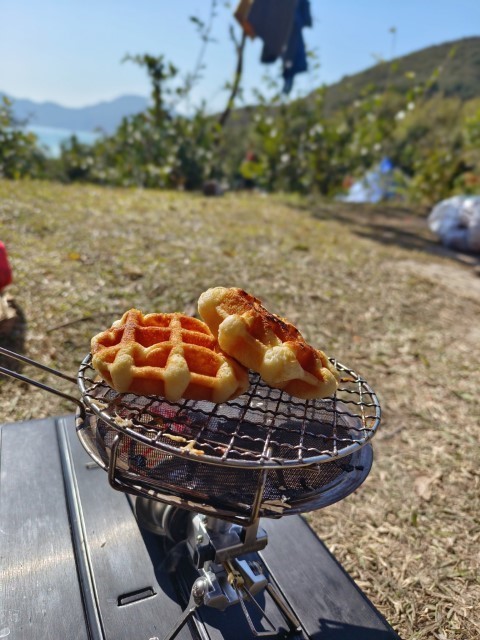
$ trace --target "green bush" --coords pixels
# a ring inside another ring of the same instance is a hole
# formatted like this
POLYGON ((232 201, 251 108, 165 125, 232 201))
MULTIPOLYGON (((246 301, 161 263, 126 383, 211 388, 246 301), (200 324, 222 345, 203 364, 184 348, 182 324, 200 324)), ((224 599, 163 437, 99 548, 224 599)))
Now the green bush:
POLYGON ((4 97, 0 99, 0 177, 15 179, 27 177, 40 177, 44 174, 45 164, 45 158, 37 146, 37 140, 35 134, 25 132, 15 120, 12 113, 12 105, 9 99, 4 97))

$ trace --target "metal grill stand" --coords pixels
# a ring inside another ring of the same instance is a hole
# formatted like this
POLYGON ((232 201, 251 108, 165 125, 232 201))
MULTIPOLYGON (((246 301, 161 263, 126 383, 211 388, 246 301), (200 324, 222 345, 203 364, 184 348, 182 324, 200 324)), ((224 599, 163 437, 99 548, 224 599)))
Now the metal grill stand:
MULTIPOLYGON (((300 623, 284 598, 265 575, 261 563, 256 560, 240 557, 264 549, 268 541, 267 534, 258 521, 253 525, 244 527, 199 514, 191 514, 185 542, 192 563, 198 574, 191 588, 189 601, 185 610, 164 640, 173 640, 200 605, 207 606, 222 611, 235 604, 240 604, 251 632, 255 636, 267 636, 276 635, 278 631, 255 598, 263 589, 267 591, 283 615, 291 631, 300 631, 300 623), (245 604, 245 599, 255 607, 260 618, 265 620, 269 629, 263 630, 256 627, 245 604)), ((175 539, 177 532, 172 531, 167 519, 172 517, 172 513, 165 505, 157 504, 155 521, 163 521, 163 534, 175 539), (170 515, 165 519, 165 509, 170 515)), ((136 505, 137 513, 145 514, 145 498, 137 498, 136 505)), ((151 528, 149 522, 142 521, 142 525, 151 528)))

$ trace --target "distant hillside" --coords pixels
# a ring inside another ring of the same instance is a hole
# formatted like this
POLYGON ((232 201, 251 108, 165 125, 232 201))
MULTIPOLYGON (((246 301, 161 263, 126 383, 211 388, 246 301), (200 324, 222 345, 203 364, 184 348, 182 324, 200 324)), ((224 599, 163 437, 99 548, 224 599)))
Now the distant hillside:
POLYGON ((77 131, 93 131, 98 128, 107 133, 113 133, 121 122, 122 118, 145 110, 149 100, 141 96, 125 95, 111 101, 107 101, 81 108, 68 108, 52 102, 37 103, 27 99, 19 99, 8 96, 13 103, 13 109, 14 117, 21 122, 26 121, 30 124, 77 131))
MULTIPOLYGON (((425 83, 437 69, 442 68, 437 80, 431 87, 430 95, 438 94, 447 97, 457 97, 465 101, 480 96, 480 37, 471 37, 426 48, 388 62, 382 62, 351 76, 346 76, 340 81, 325 88, 325 112, 328 117, 340 108, 350 105, 361 96, 362 92, 369 86, 374 86, 378 92, 382 92, 388 86, 404 93, 414 83, 425 83), (413 81, 406 76, 407 73, 416 75, 413 81)), ((249 125, 255 110, 254 104, 234 110, 233 116, 226 126, 229 133, 240 146, 245 139, 245 130, 249 125)), ((313 90, 310 95, 299 100, 309 100, 317 90, 313 90)), ((275 113, 277 107, 271 106, 271 113, 275 113)))
POLYGON ((334 111, 353 102, 367 86, 373 85, 380 91, 390 86, 404 93, 413 83, 405 74, 414 72, 416 82, 423 83, 429 79, 434 71, 440 67, 441 71, 437 81, 431 86, 431 94, 437 93, 446 97, 456 97, 466 100, 480 96, 480 37, 472 37, 429 47, 424 49, 388 62, 383 62, 355 75, 345 77, 339 82, 327 87, 325 99, 325 106, 328 113, 334 111))

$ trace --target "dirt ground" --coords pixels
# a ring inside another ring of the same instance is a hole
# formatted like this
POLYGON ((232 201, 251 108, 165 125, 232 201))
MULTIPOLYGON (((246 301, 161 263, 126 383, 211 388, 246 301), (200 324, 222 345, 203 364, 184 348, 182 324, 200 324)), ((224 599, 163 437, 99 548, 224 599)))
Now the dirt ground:
MULTIPOLYGON (((194 315, 199 294, 214 285, 239 286, 260 297, 271 310, 295 323, 310 342, 362 374, 377 393, 383 408, 382 423, 374 441, 375 461, 369 477, 355 494, 332 506, 306 515, 310 523, 364 592, 404 640, 474 640, 480 636, 480 475, 479 464, 480 260, 443 249, 427 228, 424 211, 388 206, 345 205, 292 197, 230 194, 217 198, 162 192, 0 181, 0 238, 8 248, 15 281, 9 289, 20 316, 14 332, 0 337, 0 344, 71 374, 89 350, 90 338, 134 305, 145 312, 181 310, 194 315)), ((71 411, 73 407, 59 398, 7 378, 0 378, 0 421, 9 422, 71 411)))

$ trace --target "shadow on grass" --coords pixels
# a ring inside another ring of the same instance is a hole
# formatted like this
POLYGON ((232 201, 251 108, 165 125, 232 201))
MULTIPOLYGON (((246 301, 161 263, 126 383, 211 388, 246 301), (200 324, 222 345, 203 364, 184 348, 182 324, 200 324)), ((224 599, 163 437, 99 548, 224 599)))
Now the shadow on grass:
POLYGON ((307 211, 315 218, 319 220, 338 222, 347 225, 350 231, 360 237, 388 246, 394 246, 413 251, 420 251, 433 255, 447 257, 467 266, 480 265, 480 258, 477 254, 460 252, 443 246, 438 239, 429 229, 426 218, 428 212, 424 209, 402 206, 394 206, 390 204, 378 204, 374 205, 350 203, 331 202, 318 204, 312 203, 291 205, 298 209, 303 209, 307 211))

